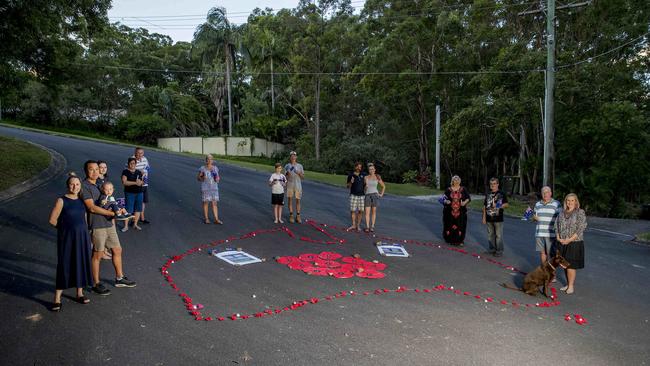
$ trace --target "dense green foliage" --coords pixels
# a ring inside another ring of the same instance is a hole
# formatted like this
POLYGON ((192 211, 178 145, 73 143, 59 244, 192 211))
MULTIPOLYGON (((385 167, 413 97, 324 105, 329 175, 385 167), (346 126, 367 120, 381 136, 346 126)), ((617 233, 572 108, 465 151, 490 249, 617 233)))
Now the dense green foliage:
MULTIPOLYGON (((301 1, 296 8, 277 11, 256 9, 242 26, 230 25, 223 8, 206 9, 206 21, 197 27, 193 42, 174 42, 167 36, 108 22, 106 13, 111 1, 12 2, 0 8, 0 94, 4 113, 34 123, 73 127, 85 123, 116 137, 152 144, 156 137, 232 134, 252 135, 285 143, 299 152, 302 162, 311 169, 342 174, 357 160, 377 162, 381 174, 390 181, 430 183, 435 140, 434 127, 436 104, 442 108, 442 185, 457 173, 472 192, 482 192, 490 176, 518 176, 520 165, 525 193, 540 190, 543 133, 541 104, 544 97, 545 21, 543 13, 519 15, 521 11, 539 8, 539 3, 520 0, 421 0, 368 0, 356 12, 349 0, 301 1)), ((557 47, 555 188, 558 196, 574 190, 590 212, 619 217, 628 215, 630 205, 650 201, 648 186, 650 179, 650 62, 648 41, 650 2, 639 0, 593 0, 589 5, 557 11, 557 47)))

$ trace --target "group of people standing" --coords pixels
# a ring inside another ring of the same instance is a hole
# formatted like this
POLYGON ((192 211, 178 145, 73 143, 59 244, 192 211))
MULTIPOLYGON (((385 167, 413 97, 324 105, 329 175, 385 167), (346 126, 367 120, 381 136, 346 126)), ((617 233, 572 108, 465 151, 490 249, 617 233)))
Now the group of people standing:
MULTIPOLYGON (((542 198, 534 205, 532 220, 536 222, 535 237, 535 243, 536 251, 540 253, 540 260, 542 264, 547 262, 557 251, 571 264, 565 271, 567 283, 560 289, 568 294, 574 293, 576 270, 584 268, 584 246, 583 235, 587 226, 586 215, 580 204, 576 194, 570 193, 565 196, 563 204, 553 198, 551 187, 545 186, 541 191, 542 198)), ((470 195, 465 187, 461 186, 461 178, 456 175, 451 178, 451 183, 440 200, 443 205, 443 237, 447 243, 452 245, 463 246, 467 228, 467 206, 471 200, 470 195)), ((499 182, 497 178, 491 178, 489 182, 489 190, 485 196, 482 212, 482 223, 486 225, 489 249, 486 253, 498 257, 502 256, 504 249, 503 232, 504 212, 509 206, 507 195, 499 189, 499 182)))
MULTIPOLYGON (((367 173, 362 171, 362 162, 355 162, 353 171, 347 176, 347 186, 350 190, 349 201, 352 223, 348 230, 361 231, 362 217, 365 213, 365 232, 374 232, 379 202, 385 192, 386 186, 380 175, 376 173, 376 167, 371 162, 367 166, 367 173)), ((278 162, 274 166, 274 171, 270 176, 267 183, 271 190, 271 203, 273 207, 274 224, 283 223, 283 211, 285 195, 288 201, 289 217, 289 223, 301 223, 302 182, 305 176, 304 166, 297 161, 297 154, 294 150, 289 153, 289 162, 284 165, 278 162)), ((214 217, 214 223, 223 224, 219 217, 218 209, 219 195, 219 183, 221 179, 218 168, 214 163, 213 155, 207 154, 205 158, 205 164, 200 167, 196 178, 201 183, 201 187, 204 221, 207 225, 211 223, 209 216, 209 206, 211 206, 214 217)))
POLYGON ((127 166, 122 172, 121 180, 125 195, 125 207, 121 207, 113 197, 114 186, 108 177, 108 166, 106 162, 90 160, 86 161, 83 168, 85 175, 83 180, 71 172, 66 181, 66 193, 57 199, 49 217, 49 223, 57 229, 57 264, 54 301, 51 310, 60 311, 62 307, 61 297, 64 289, 76 288, 76 301, 81 304, 87 304, 91 301, 84 294, 84 289, 89 286, 94 293, 105 296, 112 292, 100 281, 100 265, 102 258, 111 259, 115 273, 114 287, 136 287, 136 282, 130 279, 124 274, 122 262, 123 252, 116 228, 116 219, 124 221, 123 231, 128 230, 130 220, 134 220, 133 227, 139 230, 139 223, 150 223, 144 217, 144 205, 148 200, 148 175, 150 168, 143 149, 137 147, 134 155, 128 159, 127 166))
POLYGON ((362 172, 362 163, 357 161, 354 165, 354 170, 347 176, 347 186, 350 190, 349 201, 352 225, 346 230, 351 231, 360 231, 362 222, 362 213, 365 213, 365 232, 374 232, 379 201, 384 195, 386 187, 380 175, 376 173, 376 168, 372 162, 367 165, 368 173, 362 172), (381 186, 381 191, 377 188, 381 186))

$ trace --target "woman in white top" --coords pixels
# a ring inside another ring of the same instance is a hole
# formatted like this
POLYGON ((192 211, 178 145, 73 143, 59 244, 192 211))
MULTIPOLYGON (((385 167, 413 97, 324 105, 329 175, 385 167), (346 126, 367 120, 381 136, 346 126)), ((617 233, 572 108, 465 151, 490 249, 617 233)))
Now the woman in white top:
POLYGON ((364 231, 367 232, 375 232, 374 228, 376 220, 376 213, 380 198, 383 197, 385 190, 385 185, 381 177, 376 172, 374 164, 370 163, 368 166, 368 175, 364 177, 365 195, 365 199, 364 206, 366 227, 364 231), (377 186, 381 186, 381 192, 379 192, 377 186))
POLYGON ((213 163, 213 157, 208 153, 205 158, 205 165, 200 167, 197 178, 201 183, 202 198, 203 206, 204 220, 205 224, 210 224, 210 221, 208 211, 208 205, 211 205, 216 224, 222 225, 223 223, 219 218, 218 211, 219 193, 218 184, 220 181, 219 169, 213 163))

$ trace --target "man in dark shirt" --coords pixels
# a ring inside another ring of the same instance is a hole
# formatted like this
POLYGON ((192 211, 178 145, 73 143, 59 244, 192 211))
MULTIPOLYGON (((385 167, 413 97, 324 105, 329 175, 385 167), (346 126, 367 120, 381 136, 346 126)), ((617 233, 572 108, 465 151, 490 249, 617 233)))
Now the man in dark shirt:
POLYGON ((352 223, 348 230, 353 230, 360 231, 360 226, 362 219, 362 214, 364 211, 364 201, 365 197, 364 186, 364 175, 361 170, 362 166, 361 162, 356 162, 354 166, 354 171, 349 174, 347 178, 347 187, 350 188, 350 194, 349 198, 352 223))
POLYGON ((88 226, 90 231, 93 248, 93 253, 91 261, 92 273, 94 285, 92 289, 95 294, 102 295, 109 295, 110 291, 104 284, 100 282, 100 263, 105 249, 112 249, 112 261, 116 274, 115 287, 135 287, 136 283, 130 280, 123 274, 122 267, 122 250, 113 220, 106 220, 106 216, 115 217, 115 212, 104 209, 97 205, 99 199, 101 194, 96 184, 97 179, 99 176, 99 167, 97 162, 89 160, 84 165, 86 178, 82 183, 82 187, 81 196, 86 207, 88 215, 88 226))
POLYGON ((486 195, 484 202, 482 223, 487 225, 487 231, 489 243, 489 253, 497 257, 502 256, 504 248, 503 243, 503 209, 508 207, 508 202, 507 197, 503 192, 499 190, 499 182, 497 178, 491 178, 489 182, 490 186, 490 190, 486 195))

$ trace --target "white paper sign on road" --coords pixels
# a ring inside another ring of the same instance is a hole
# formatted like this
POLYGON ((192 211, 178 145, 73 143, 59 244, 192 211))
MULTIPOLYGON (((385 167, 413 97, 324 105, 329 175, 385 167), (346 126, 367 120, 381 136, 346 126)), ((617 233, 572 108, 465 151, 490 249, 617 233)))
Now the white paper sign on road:
POLYGON ((232 265, 238 266, 262 262, 262 260, 252 255, 242 251, 226 251, 215 254, 215 256, 224 261, 232 265))
POLYGON ((400 244, 396 243, 388 244, 390 243, 377 242, 377 248, 379 252, 382 256, 404 257, 408 257, 410 256, 406 249, 400 244))

